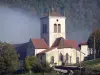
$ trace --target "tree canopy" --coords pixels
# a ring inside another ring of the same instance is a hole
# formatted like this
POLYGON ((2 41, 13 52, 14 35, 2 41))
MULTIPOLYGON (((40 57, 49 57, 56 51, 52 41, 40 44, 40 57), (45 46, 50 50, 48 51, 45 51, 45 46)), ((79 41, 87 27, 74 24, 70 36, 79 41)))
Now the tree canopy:
POLYGON ((97 29, 93 32, 92 33, 89 38, 88 41, 89 48, 94 48, 94 42, 95 42, 96 55, 97 53, 99 56, 100 52, 100 29, 97 29), (96 41, 94 41, 94 40, 95 40, 96 41))
POLYGON ((6 74, 14 72, 18 69, 18 56, 16 51, 12 46, 12 45, 5 43, 1 43, 0 41, 0 75, 6 74))

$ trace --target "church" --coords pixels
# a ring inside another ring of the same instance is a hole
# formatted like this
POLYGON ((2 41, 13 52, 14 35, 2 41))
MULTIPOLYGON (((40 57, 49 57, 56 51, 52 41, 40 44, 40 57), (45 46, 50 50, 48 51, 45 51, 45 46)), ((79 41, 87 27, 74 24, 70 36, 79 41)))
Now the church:
POLYGON ((54 65, 54 64, 58 65, 62 65, 63 63, 66 64, 71 64, 78 63, 82 61, 84 61, 84 59, 88 54, 88 46, 86 42, 85 42, 78 44, 76 40, 70 40, 66 39, 66 27, 64 26, 67 26, 65 22, 66 18, 65 16, 60 14, 61 13, 54 12, 52 12, 40 18, 41 23, 40 25, 41 31, 41 35, 40 33, 41 38, 31 38, 29 41, 26 54, 28 56, 37 56, 37 59, 38 57, 40 63, 45 63, 47 62, 51 64, 49 65, 54 65))

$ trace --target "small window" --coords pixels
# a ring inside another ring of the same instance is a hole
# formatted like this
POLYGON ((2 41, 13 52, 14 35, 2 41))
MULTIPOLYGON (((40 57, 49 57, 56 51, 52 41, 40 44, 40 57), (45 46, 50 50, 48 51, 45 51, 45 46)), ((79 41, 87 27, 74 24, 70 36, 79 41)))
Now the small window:
POLYGON ((57 33, 57 24, 54 24, 54 32, 57 33))
POLYGON ((61 26, 62 25, 58 24, 58 33, 61 33, 61 26))
POLYGON ((51 62, 49 63, 54 64, 54 56, 51 56, 51 62))

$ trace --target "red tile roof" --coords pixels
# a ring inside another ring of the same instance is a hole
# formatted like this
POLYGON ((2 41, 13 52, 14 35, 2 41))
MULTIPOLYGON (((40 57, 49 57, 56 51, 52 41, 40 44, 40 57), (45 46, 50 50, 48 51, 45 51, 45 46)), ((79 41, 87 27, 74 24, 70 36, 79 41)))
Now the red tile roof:
POLYGON ((44 15, 42 16, 63 16, 61 13, 54 11, 51 12, 42 14, 44 15))
POLYGON ((73 40, 64 40, 64 48, 69 48, 67 47, 72 48, 77 48, 78 44, 77 41, 73 40))
POLYGON ((60 46, 60 48, 62 44, 62 48, 77 48, 78 44, 77 45, 77 41, 73 40, 65 40, 64 38, 60 37, 61 38, 57 38, 55 42, 53 43, 52 47, 56 47, 60 46))
POLYGON ((46 42, 42 39, 31 39, 31 40, 33 44, 36 49, 45 49, 49 48, 46 42))
POLYGON ((81 42, 80 45, 87 45, 87 42, 81 42))
POLYGON ((51 47, 52 48, 50 48, 39 53, 37 54, 40 54, 45 53, 54 49, 55 48, 73 48, 77 49, 78 44, 77 43, 75 40, 65 40, 64 38, 60 37, 61 38, 57 38, 51 47))
POLYGON ((53 11, 48 15, 53 16, 62 16, 60 13, 53 11))

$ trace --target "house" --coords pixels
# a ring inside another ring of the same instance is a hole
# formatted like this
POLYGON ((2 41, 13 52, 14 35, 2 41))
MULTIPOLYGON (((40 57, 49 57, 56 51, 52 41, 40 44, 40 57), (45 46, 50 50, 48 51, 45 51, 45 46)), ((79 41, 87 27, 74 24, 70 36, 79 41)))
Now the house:
POLYGON ((66 24, 65 23, 66 17, 62 15, 61 14, 54 11, 53 11, 49 13, 50 14, 45 16, 41 18, 40 17, 41 23, 41 38, 35 39, 34 38, 30 39, 29 43, 28 44, 27 52, 27 56, 31 56, 33 55, 38 57, 40 63, 45 63, 47 62, 51 64, 51 65, 55 64, 57 65, 61 65, 62 63, 69 64, 78 63, 82 61, 84 61, 84 59, 88 54, 88 47, 87 43, 82 43, 78 45, 77 41, 75 40, 69 40, 65 38, 67 38, 66 35, 66 28, 65 30, 66 26, 65 28, 66 24))

